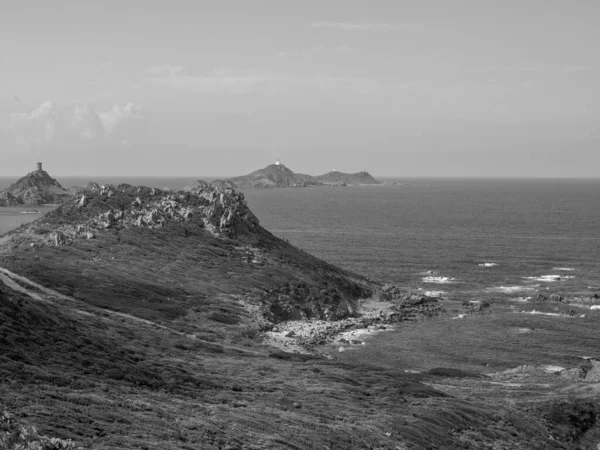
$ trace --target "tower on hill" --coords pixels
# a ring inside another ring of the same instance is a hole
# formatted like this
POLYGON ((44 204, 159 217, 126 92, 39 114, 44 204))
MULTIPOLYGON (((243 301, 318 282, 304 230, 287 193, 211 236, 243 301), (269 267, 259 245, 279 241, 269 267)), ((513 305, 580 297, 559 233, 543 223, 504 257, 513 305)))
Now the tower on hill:
POLYGON ((280 161, 278 158, 277 161, 276 160, 275 165, 277 165, 277 166, 281 165, 280 161))
POLYGON ((42 162, 37 162, 36 165, 37 165, 37 169, 38 171, 42 171, 43 170, 42 167, 42 162))

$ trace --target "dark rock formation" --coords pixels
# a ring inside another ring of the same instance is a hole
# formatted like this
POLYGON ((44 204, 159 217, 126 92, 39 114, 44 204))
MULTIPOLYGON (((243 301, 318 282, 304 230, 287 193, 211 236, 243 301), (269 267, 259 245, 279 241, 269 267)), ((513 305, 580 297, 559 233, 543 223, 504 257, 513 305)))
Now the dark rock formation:
POLYGON ((46 171, 42 170, 40 164, 39 169, 23 177, 13 184, 8 188, 0 193, 0 206, 33 205, 61 203, 70 197, 69 191, 63 188, 60 183, 50 176, 46 171))
POLYGON ((549 295, 542 293, 538 292, 531 300, 530 298, 530 302, 536 303, 549 302, 562 302, 569 303, 562 294, 560 294, 554 293, 549 295))
POLYGON ((590 360, 590 361, 592 365, 591 369, 587 371, 585 378, 585 381, 590 382, 600 382, 600 361, 593 359, 590 360))

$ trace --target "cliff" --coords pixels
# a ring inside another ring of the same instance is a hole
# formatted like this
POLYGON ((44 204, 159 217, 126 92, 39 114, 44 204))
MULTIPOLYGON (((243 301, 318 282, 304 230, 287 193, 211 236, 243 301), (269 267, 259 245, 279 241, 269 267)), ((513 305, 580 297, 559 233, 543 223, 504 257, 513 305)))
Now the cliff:
POLYGON ((61 203, 70 197, 69 191, 63 188, 58 181, 53 178, 44 170, 39 169, 21 178, 6 189, 0 192, 0 206, 36 205, 61 203))

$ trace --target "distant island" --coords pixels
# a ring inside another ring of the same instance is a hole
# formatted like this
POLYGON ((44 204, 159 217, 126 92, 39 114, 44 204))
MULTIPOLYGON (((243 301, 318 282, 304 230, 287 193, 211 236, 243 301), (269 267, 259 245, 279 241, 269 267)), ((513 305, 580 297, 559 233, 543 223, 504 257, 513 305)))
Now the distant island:
POLYGON ((71 197, 73 193, 66 189, 56 180, 49 175, 42 167, 42 163, 38 162, 36 170, 21 178, 6 189, 0 192, 0 206, 40 205, 45 204, 57 204, 62 203, 71 197))
POLYGON ((211 184, 218 187, 227 187, 237 189, 272 188, 293 187, 334 186, 352 186, 375 185, 381 184, 371 175, 365 171, 354 173, 345 173, 334 170, 325 174, 317 176, 313 176, 305 174, 295 173, 278 160, 275 163, 246 175, 220 180, 211 181, 211 184))

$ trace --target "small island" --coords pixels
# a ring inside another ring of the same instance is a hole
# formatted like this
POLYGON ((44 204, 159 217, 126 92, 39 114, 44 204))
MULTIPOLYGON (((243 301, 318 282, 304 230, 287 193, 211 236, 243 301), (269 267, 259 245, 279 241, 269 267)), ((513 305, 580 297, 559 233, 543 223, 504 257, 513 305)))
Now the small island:
POLYGON ((335 169, 323 175, 313 176, 294 172, 283 164, 278 159, 275 163, 246 175, 220 180, 215 180, 210 183, 216 186, 238 189, 273 188, 298 187, 343 186, 356 186, 377 185, 381 184, 375 178, 366 171, 354 173, 345 173, 335 170, 335 169))
POLYGON ((70 198, 72 194, 46 172, 42 167, 42 163, 38 161, 36 170, 21 178, 6 189, 0 192, 0 206, 42 205, 53 204, 59 204, 70 198))

